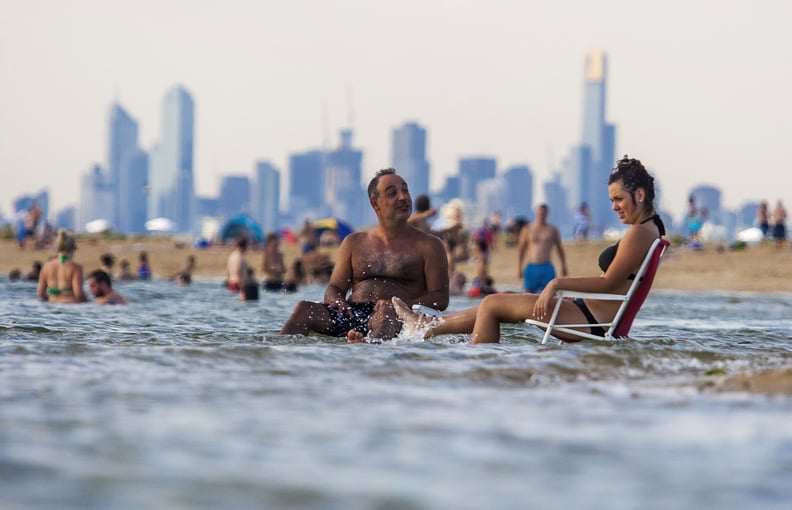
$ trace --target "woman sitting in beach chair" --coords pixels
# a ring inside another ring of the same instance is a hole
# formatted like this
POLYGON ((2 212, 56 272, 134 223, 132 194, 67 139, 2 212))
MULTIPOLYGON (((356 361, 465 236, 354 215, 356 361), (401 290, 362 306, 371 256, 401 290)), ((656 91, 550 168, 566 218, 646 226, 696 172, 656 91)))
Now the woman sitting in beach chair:
MULTIPOLYGON (((425 339, 435 335, 472 333, 471 343, 490 343, 500 341, 500 323, 520 323, 527 319, 546 321, 557 302, 557 292, 562 290, 579 292, 624 294, 629 290, 650 249, 657 238, 665 235, 665 228, 653 205, 655 196, 654 179, 646 170, 639 160, 625 157, 617 165, 609 179, 608 190, 613 209, 622 223, 629 226, 621 240, 603 251, 598 260, 603 273, 599 276, 585 277, 559 277, 552 280, 541 293, 499 294, 486 296, 478 306, 443 316, 441 320, 431 321, 410 309, 397 299, 393 300, 397 312, 405 323, 404 331, 426 326, 425 339)), ((555 318, 558 324, 591 325, 578 329, 603 338, 607 332, 599 324, 613 321, 620 309, 622 303, 608 300, 578 298, 562 302, 555 318)), ((568 341, 578 341, 581 337, 558 332, 553 335, 568 341)))

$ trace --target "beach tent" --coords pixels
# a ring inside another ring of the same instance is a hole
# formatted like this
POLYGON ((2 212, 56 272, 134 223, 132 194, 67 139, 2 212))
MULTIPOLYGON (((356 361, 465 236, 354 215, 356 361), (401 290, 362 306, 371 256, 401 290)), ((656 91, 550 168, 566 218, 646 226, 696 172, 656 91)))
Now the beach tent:
POLYGON ((247 237, 249 242, 264 243, 264 237, 261 228, 252 217, 244 214, 240 214, 229 219, 220 230, 219 237, 221 242, 225 244, 241 236, 247 237))
POLYGON ((96 219, 89 222, 85 224, 85 230, 89 233, 100 233, 105 232, 110 230, 111 226, 109 222, 105 219, 96 219))
POLYGON ((313 226, 316 230, 317 236, 321 236, 322 232, 326 230, 335 230, 338 234, 339 240, 343 240, 348 235, 354 231, 353 227, 347 223, 337 218, 331 217, 322 219, 313 222, 313 226))
POLYGON ((756 227, 752 227, 741 231, 736 235, 736 239, 750 245, 753 245, 761 243, 765 237, 761 230, 756 227))
POLYGON ((169 219, 164 217, 160 217, 150 220, 146 221, 144 225, 147 231, 152 232, 173 232, 176 228, 176 223, 169 219))

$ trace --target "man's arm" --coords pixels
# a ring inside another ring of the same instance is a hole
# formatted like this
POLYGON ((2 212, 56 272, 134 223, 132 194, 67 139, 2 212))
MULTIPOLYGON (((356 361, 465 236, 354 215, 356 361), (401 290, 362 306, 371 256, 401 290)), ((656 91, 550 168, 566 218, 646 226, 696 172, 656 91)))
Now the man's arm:
POLYGON ((529 239, 529 229, 530 229, 529 225, 526 225, 521 228, 519 235, 518 244, 518 269, 517 274, 519 280, 523 277, 524 264, 524 260, 526 252, 528 247, 529 239))
POLYGON ((432 235, 427 240, 422 242, 426 243, 426 247, 424 258, 424 273, 427 292, 413 300, 408 300, 407 304, 411 305, 418 304, 425 305, 438 310, 444 310, 448 307, 449 301, 449 287, 448 260, 445 248, 442 241, 432 235))
POLYGON ((352 254, 356 236, 353 234, 345 238, 342 242, 337 255, 337 259, 334 266, 332 274, 324 295, 324 301, 328 303, 337 303, 346 306, 346 296, 352 284, 353 273, 352 266, 352 254))
POLYGON ((557 251, 559 258, 561 262, 561 276, 567 276, 568 272, 565 254, 562 244, 560 233, 556 227, 554 231, 556 251, 557 251))

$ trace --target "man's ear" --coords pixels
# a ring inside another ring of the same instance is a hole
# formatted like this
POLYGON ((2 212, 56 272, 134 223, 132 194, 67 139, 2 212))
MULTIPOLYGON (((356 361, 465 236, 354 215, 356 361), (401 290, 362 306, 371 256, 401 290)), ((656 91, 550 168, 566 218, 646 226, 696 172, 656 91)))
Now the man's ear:
POLYGON ((370 198, 370 204, 374 211, 377 212, 379 211, 379 208, 376 202, 376 199, 374 198, 370 198))

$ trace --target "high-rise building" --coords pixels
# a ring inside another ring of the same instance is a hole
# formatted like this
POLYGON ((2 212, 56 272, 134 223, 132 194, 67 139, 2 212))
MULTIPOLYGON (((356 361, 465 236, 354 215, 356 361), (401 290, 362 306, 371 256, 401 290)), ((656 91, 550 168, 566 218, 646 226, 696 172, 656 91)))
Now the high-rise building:
POLYGON ((81 178, 81 184, 80 207, 77 216, 77 220, 76 231, 83 232, 86 230, 86 224, 95 220, 105 220, 109 222, 114 210, 114 194, 109 175, 100 165, 96 164, 81 178))
POLYGON ((146 233, 145 225, 147 218, 148 190, 149 158, 146 152, 137 148, 133 151, 126 153, 122 159, 119 173, 118 204, 119 217, 117 227, 121 232, 130 233, 146 233))
POLYGON ((239 214, 250 214, 250 179, 246 176, 225 176, 221 178, 220 193, 218 199, 218 215, 222 223, 230 218, 239 214))
POLYGON ((280 229, 280 173, 275 166, 268 161, 260 161, 255 163, 254 175, 251 190, 251 215, 260 226, 265 234, 280 229))
POLYGON ((124 219, 129 216, 129 210, 124 208, 130 205, 128 201, 122 200, 121 194, 124 187, 122 182, 121 169, 125 158, 138 150, 138 124, 120 104, 116 102, 110 108, 108 119, 107 167, 109 182, 115 200, 112 215, 108 220, 115 229, 126 232, 125 226, 121 223, 127 223, 124 219))
POLYGON ((289 159, 289 210, 293 219, 300 223, 307 217, 316 218, 327 215, 329 211, 324 202, 324 164, 325 156, 323 151, 315 150, 301 153, 292 154, 289 159))
POLYGON ((493 179, 496 175, 496 159, 487 157, 472 157, 470 158, 461 158, 459 162, 460 191, 459 198, 469 203, 474 203, 476 200, 477 187, 480 182, 489 179, 493 179))
POLYGON ((615 165, 615 126, 606 122, 607 57, 603 51, 593 50, 586 53, 584 68, 584 93, 581 147, 588 147, 589 152, 588 162, 582 149, 576 149, 574 158, 580 163, 577 172, 582 175, 575 186, 567 189, 568 197, 571 201, 567 206, 573 211, 583 202, 587 202, 591 215, 592 223, 603 230, 610 226, 615 226, 620 222, 610 211, 610 203, 606 191, 609 174, 615 165), (577 185, 583 185, 583 189, 575 189, 577 185))
POLYGON ((501 205, 500 212, 505 219, 521 217, 530 218, 533 211, 533 195, 534 191, 533 180, 533 175, 529 166, 525 165, 516 165, 507 169, 503 175, 506 187, 505 203, 501 205))
POLYGON ((56 230, 62 228, 73 230, 76 230, 76 208, 73 206, 69 206, 57 212, 55 216, 54 223, 54 227, 56 230))
POLYGON ((407 183, 414 198, 422 194, 429 194, 430 174, 430 165, 426 158, 426 143, 427 137, 426 130, 415 122, 408 122, 392 130, 392 165, 407 183))
POLYGON ((149 199, 149 218, 164 217, 174 221, 179 232, 191 232, 194 226, 195 192, 193 168, 194 134, 194 102, 189 92, 179 85, 167 91, 163 101, 161 135, 159 142, 150 152, 149 199))
POLYGON ((329 206, 331 215, 344 220, 357 228, 363 224, 365 212, 364 205, 368 204, 362 184, 362 151, 352 148, 352 130, 343 128, 340 132, 340 142, 338 148, 327 153, 325 162, 324 179, 325 185, 324 202, 329 206))
MULTIPOLYGON (((545 203, 548 207, 548 221, 556 226, 572 224, 572 213, 565 207, 568 203, 567 190, 561 183, 560 174, 553 174, 553 179, 545 183, 544 188, 545 203)), ((533 211, 530 216, 530 221, 534 221, 535 217, 533 211)))

